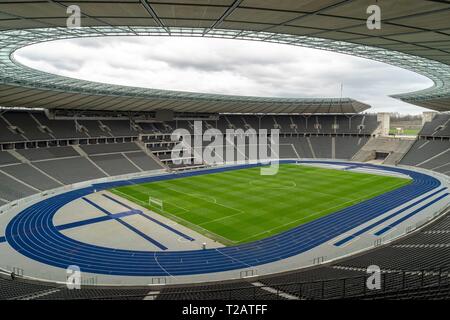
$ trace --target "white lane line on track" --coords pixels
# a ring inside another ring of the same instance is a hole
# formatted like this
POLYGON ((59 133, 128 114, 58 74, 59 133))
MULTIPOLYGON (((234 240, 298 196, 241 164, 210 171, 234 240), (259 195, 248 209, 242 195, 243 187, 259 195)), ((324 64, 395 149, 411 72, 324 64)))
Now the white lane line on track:
POLYGON ((176 279, 176 276, 174 276, 167 271, 159 262, 157 258, 157 253, 159 253, 155 251, 154 253, 154 257, 155 261, 161 269, 162 270, 168 275, 173 278, 176 279))
POLYGON ((242 261, 240 261, 240 260, 230 256, 221 251, 217 249, 213 249, 216 251, 232 260, 236 261, 246 266, 247 267, 252 267, 252 266, 242 261))

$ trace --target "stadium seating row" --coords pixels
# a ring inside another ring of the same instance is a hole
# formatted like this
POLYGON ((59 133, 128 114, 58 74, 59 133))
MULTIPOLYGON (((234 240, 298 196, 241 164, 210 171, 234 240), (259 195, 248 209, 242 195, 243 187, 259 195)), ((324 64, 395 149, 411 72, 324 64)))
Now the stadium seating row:
POLYGON ((148 171, 163 168, 159 163, 145 152, 135 143, 118 143, 114 144, 104 144, 24 149, 20 149, 12 151, 0 151, 0 200, 11 201, 44 191, 79 182, 106 177, 148 171))
POLYGON ((450 114, 438 114, 429 122, 425 123, 419 135, 419 137, 400 163, 407 165, 415 166, 431 170, 450 175, 450 114))
POLYGON ((419 134, 420 136, 439 137, 450 137, 450 114, 446 113, 443 113, 435 115, 431 122, 426 122, 423 127, 419 134))
MULTIPOLYGON (((35 111, 7 111, 0 115, 0 142, 22 142, 46 140, 127 137, 137 136, 141 133, 169 133, 178 128, 184 128, 192 131, 194 122, 185 120, 173 121, 158 123, 135 123, 129 120, 50 120, 43 112, 35 111)), ((378 126, 376 115, 333 116, 278 116, 228 115, 220 116, 217 120, 205 122, 203 129, 208 130, 208 126, 217 128, 224 132, 228 129, 234 129, 238 128, 245 129, 252 128, 256 130, 280 128, 280 132, 289 133, 347 134, 371 134, 378 126)))

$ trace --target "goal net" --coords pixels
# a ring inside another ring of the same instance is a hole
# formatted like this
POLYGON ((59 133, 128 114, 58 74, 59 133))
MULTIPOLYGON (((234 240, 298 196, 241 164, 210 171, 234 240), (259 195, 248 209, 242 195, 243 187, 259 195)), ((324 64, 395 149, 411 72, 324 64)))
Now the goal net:
POLYGON ((148 204, 150 207, 154 207, 162 211, 164 210, 163 204, 163 200, 157 198, 151 197, 149 197, 148 204))

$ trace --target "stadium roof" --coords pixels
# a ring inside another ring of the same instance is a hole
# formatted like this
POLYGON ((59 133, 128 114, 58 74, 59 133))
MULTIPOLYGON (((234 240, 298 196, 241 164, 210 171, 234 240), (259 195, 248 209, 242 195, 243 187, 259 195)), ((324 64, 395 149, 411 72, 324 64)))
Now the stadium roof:
POLYGON ((387 63, 419 73, 434 81, 434 85, 427 89, 415 92, 395 95, 394 97, 410 103, 439 111, 450 111, 450 3, 446 1, 404 0, 383 0, 376 2, 372 0, 219 0, 215 1, 203 0, 116 0, 78 1, 17 0, 0 2, 0 105, 70 109, 113 110, 130 110, 135 111, 161 109, 190 112, 232 112, 351 113, 366 110, 369 106, 351 99, 291 99, 231 96, 148 89, 102 84, 52 75, 20 65, 10 55, 19 48, 38 42, 81 37, 150 35, 155 36, 190 36, 254 40, 295 45, 344 53, 387 63), (382 8, 382 29, 370 30, 366 27, 367 7, 376 3, 382 8), (67 6, 78 4, 82 12, 81 28, 66 28, 67 6))

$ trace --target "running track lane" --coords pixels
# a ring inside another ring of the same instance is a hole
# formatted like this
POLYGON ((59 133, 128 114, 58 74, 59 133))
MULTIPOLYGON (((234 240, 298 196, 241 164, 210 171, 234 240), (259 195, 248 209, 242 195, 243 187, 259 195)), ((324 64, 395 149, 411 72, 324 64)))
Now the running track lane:
MULTIPOLYGON (((447 189, 448 188, 442 188, 438 190, 417 201, 416 201, 405 207, 377 221, 362 229, 343 239, 339 241, 334 244, 336 246, 340 246, 344 244, 358 236, 382 224, 392 218, 404 212, 433 197, 438 194, 447 189)), ((420 211, 424 208, 422 207, 417 211, 420 211)))
MULTIPOLYGON (((114 275, 133 276, 147 276, 188 275, 226 271, 257 266, 297 255, 311 249, 379 216, 440 186, 439 180, 421 173, 400 168, 383 167, 367 164, 360 167, 379 168, 408 175, 414 180, 411 184, 376 197, 265 239, 236 246, 213 249, 190 251, 172 251, 156 252, 115 249, 88 244, 72 239, 60 233, 53 224, 53 217, 58 210, 69 202, 97 191, 111 188, 120 185, 149 182, 243 168, 252 166, 237 166, 233 168, 222 168, 207 170, 203 172, 190 172, 174 175, 168 175, 97 185, 55 196, 35 204, 25 209, 12 219, 6 229, 6 240, 17 251, 31 259, 56 267, 65 268, 70 265, 78 265, 83 272, 114 275)), ((307 161, 315 163, 343 164, 342 162, 318 161, 307 161)), ((279 161, 283 163, 294 163, 297 161, 279 161)))
POLYGON ((445 193, 432 201, 415 210, 403 217, 393 222, 381 230, 374 233, 374 235, 379 236, 398 225, 399 224, 404 221, 415 215, 426 208, 443 199, 449 196, 449 193, 445 193))

